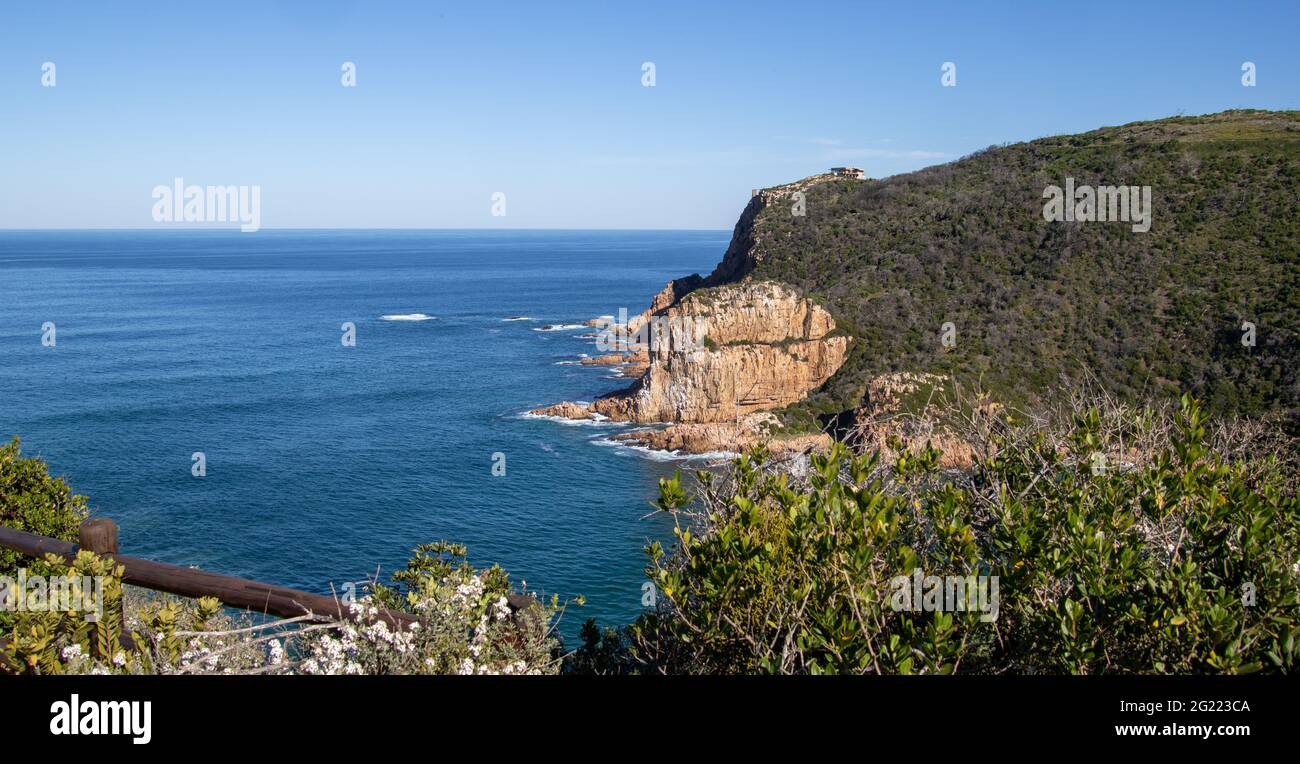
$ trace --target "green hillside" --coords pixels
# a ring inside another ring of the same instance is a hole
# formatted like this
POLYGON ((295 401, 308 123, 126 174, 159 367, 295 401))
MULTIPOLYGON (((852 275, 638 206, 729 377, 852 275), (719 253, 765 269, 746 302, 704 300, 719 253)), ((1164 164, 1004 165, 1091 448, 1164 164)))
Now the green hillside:
POLYGON ((1063 377, 1091 370, 1106 388, 1128 398, 1194 391, 1213 410, 1257 414, 1280 410, 1294 426, 1300 407, 1297 359, 1300 354, 1300 112, 1238 111, 1137 123, 983 150, 954 163, 880 180, 851 180, 825 176, 767 190, 747 207, 726 257, 708 283, 730 281, 745 275, 791 283, 824 304, 858 340, 849 361, 802 410, 826 414, 860 405, 866 379, 877 373, 900 370, 948 373, 1019 405, 1033 405, 1060 388, 1063 377), (1069 178, 1079 185, 1150 186, 1152 223, 1144 234, 1125 222, 1050 222, 1044 219, 1044 189, 1069 178), (957 347, 945 351, 939 336, 945 321, 956 327, 957 347), (1242 346, 1244 320, 1256 324, 1255 347, 1242 346), (791 213, 795 190, 806 194, 806 215, 791 213))

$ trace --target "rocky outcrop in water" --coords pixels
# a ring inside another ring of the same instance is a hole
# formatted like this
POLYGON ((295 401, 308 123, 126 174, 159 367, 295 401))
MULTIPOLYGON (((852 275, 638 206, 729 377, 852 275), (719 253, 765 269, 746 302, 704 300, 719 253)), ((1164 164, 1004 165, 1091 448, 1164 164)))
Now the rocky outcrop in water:
POLYGON ((780 425, 775 416, 769 413, 753 413, 731 422, 675 424, 663 429, 633 431, 614 435, 609 439, 617 442, 684 454, 739 453, 759 443, 765 443, 774 457, 781 458, 800 453, 824 450, 830 446, 831 438, 825 433, 791 436, 776 435, 772 431, 780 425))

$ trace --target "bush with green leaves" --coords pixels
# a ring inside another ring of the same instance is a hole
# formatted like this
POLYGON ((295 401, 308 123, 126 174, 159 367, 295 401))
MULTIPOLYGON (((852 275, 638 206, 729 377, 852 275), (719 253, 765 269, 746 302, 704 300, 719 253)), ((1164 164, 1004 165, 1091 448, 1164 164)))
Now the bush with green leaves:
MULTIPOLYGON (((22 456, 19 439, 15 438, 10 442, 0 446, 0 526, 64 540, 77 541, 80 524, 87 516, 86 497, 74 494, 64 479, 50 476, 46 464, 41 460, 22 456)), ((21 564, 32 561, 16 551, 0 548, 0 574, 13 574, 21 564)))
POLYGON ((1300 507, 1297 503, 1294 442, 1247 425, 1210 425, 1196 403, 1185 396, 1177 409, 1080 409, 1066 428, 1012 423, 1005 414, 990 414, 968 433, 978 457, 971 471, 940 471, 934 448, 913 448, 884 465, 876 453, 854 455, 841 445, 812 458, 805 477, 770 462, 761 448, 742 456, 726 478, 703 472, 695 502, 676 477, 662 481, 658 508, 677 518, 672 555, 656 543, 648 547, 650 574, 660 593, 658 606, 623 632, 587 633, 585 670, 691 673, 1231 673, 1295 671, 1300 655, 1300 507), (997 618, 975 609, 899 610, 896 581, 917 571, 940 577, 997 576, 997 618))
POLYGON ((255 630, 247 613, 236 616, 222 610, 221 601, 210 597, 188 599, 123 585, 123 567, 84 549, 72 561, 48 554, 40 562, 40 574, 29 568, 27 577, 41 576, 41 586, 22 588, 11 577, 1 595, 11 604, 24 597, 24 607, 11 610, 12 623, 5 631, 0 657, 0 673, 56 674, 244 673, 266 664, 266 650, 247 636, 255 630), (58 588, 66 584, 70 599, 56 599, 58 588), (52 607, 56 601, 73 607, 52 607), (99 607, 82 607, 94 601, 99 607))
MULTIPOLYGON (((19 438, 0 445, 0 526, 63 540, 77 541, 80 524, 87 516, 86 497, 74 494, 65 480, 50 475, 45 463, 39 459, 22 456, 19 438)), ((30 558, 10 549, 0 548, 0 576, 14 576, 22 566, 36 574, 49 574, 44 561, 30 558)), ((14 622, 13 614, 0 608, 0 631, 9 628, 14 622)))

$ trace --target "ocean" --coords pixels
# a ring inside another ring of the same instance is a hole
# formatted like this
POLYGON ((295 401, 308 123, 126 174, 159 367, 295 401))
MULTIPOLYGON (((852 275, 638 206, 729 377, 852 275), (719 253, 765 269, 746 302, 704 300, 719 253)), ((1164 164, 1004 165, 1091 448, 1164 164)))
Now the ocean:
POLYGON ((571 643, 583 619, 623 625, 640 613, 647 541, 671 541, 671 521, 649 514, 659 478, 697 465, 602 442, 625 425, 564 423, 520 416, 530 408, 565 400, 587 400, 628 385, 608 368, 575 365, 581 354, 599 354, 581 322, 593 316, 640 312, 669 278, 711 270, 726 249, 729 231, 260 231, 0 231, 0 438, 22 437, 25 455, 41 457, 101 514, 119 523, 122 553, 323 593, 401 567, 416 544, 444 539, 467 544, 474 565, 500 564, 531 591, 587 600, 567 611, 560 628, 571 643), (343 345, 344 323, 355 325, 355 347, 343 345), (192 475, 196 452, 202 454, 206 475, 192 475))

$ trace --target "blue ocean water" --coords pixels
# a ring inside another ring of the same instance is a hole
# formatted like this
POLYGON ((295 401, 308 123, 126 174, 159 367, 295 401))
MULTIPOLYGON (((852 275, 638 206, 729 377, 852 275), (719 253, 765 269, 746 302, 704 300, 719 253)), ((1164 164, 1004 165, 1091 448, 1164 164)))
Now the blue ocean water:
POLYGON ((497 562, 538 592, 587 596, 587 606, 570 609, 561 628, 570 638, 585 617, 623 624, 639 613, 646 540, 672 538, 667 521, 647 515, 659 479, 681 465, 598 443, 611 429, 519 417, 531 407, 563 400, 588 400, 626 385, 605 368, 563 364, 595 350, 584 329, 540 330, 546 324, 575 324, 596 315, 639 312, 670 277, 711 270, 727 245, 728 232, 262 231, 9 232, 0 232, 0 439, 21 436, 25 453, 42 457, 101 513, 119 522, 123 553, 320 592, 399 567, 417 543, 445 539, 466 543, 475 565, 497 562), (206 477, 190 474, 195 451, 206 455, 206 477), (55 323, 56 346, 41 345, 43 323, 55 323), (356 347, 341 343, 345 321, 356 325, 356 347), (505 454, 506 475, 493 476, 493 453, 505 454), (384 316, 430 315, 431 320, 384 320, 384 316))

